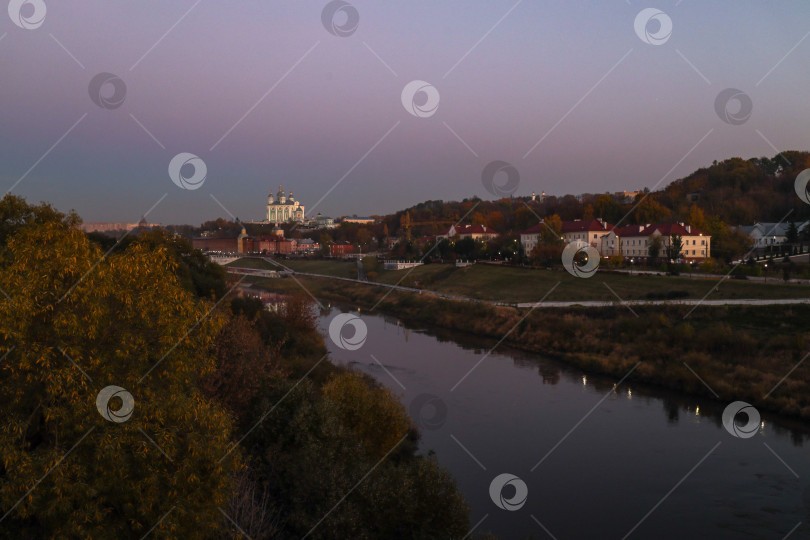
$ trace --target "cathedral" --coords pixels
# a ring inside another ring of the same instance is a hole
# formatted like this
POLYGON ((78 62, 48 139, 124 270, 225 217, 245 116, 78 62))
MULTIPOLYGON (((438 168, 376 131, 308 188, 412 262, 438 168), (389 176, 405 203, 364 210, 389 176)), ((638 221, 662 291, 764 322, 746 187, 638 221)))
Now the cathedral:
POLYGON ((267 221, 276 223, 293 221, 298 222, 303 222, 305 217, 305 207, 295 200, 291 190, 287 198, 280 185, 279 192, 274 196, 271 192, 268 196, 267 209, 267 221))

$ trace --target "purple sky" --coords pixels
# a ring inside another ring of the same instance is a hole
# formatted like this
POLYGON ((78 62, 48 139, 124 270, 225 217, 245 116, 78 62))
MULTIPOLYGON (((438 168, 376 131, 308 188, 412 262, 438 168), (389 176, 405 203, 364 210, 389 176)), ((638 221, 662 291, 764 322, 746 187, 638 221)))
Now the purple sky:
MULTIPOLYGON (((165 223, 196 223, 227 214, 216 200, 241 219, 262 219, 266 194, 281 184, 307 206, 328 215, 387 213, 427 199, 494 198, 482 187, 481 172, 491 160, 509 161, 521 174, 517 196, 543 190, 556 195, 661 186, 717 159, 774 155, 777 149, 810 149, 810 111, 806 96, 810 75, 809 2, 668 1, 653 3, 672 20, 672 36, 660 46, 643 42, 633 28, 637 13, 651 5, 630 1, 493 1, 352 0, 361 20, 355 32, 346 38, 330 34, 321 22, 325 0, 174 1, 44 0, 48 11, 40 28, 22 29, 0 11, 0 185, 33 201, 46 200, 65 210, 74 208, 88 221, 135 221, 160 200, 148 220, 165 223), (169 161, 180 152, 196 153, 207 165, 207 179, 198 190, 181 190, 168 175, 169 161), (401 103, 401 91, 411 80, 425 80, 437 89, 441 99, 436 113, 423 119, 408 113, 401 103), (94 104, 87 89, 92 78, 100 72, 112 72, 127 84, 123 106, 107 110, 94 104), (715 111, 715 96, 730 86, 744 91, 754 104, 750 119, 739 125, 724 123, 715 111)), ((34 6, 23 6, 23 16, 32 16, 34 6)), ((659 24, 652 20, 646 30, 655 34, 659 24)))

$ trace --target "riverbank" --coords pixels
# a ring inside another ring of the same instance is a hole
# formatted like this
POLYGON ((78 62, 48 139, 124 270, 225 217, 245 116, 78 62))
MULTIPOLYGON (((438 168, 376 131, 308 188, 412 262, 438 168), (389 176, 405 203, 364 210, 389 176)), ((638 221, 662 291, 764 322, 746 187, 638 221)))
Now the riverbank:
POLYGON ((370 285, 302 276, 297 281, 289 279, 251 279, 255 286, 276 291, 300 291, 302 285, 316 297, 394 315, 408 322, 462 331, 495 339, 518 349, 553 357, 584 370, 620 378, 630 373, 627 379, 725 402, 741 400, 751 403, 759 409, 810 421, 810 362, 805 362, 810 335, 805 324, 810 318, 810 305, 770 306, 739 305, 727 306, 631 306, 548 308, 531 310, 441 299, 428 293, 418 294, 384 289, 370 285))
MULTIPOLYGON (((383 285, 407 287, 449 295, 510 304, 528 303, 539 301, 614 302, 619 298, 626 301, 640 301, 673 299, 698 301, 703 300, 777 299, 810 298, 810 286, 788 283, 771 278, 768 282, 737 279, 725 279, 721 276, 674 276, 601 270, 591 279, 578 278, 561 269, 521 267, 482 263, 464 267, 457 267, 452 264, 427 264, 409 269, 397 270, 383 270, 380 265, 373 271, 367 271, 370 281, 383 285)), ((357 279, 357 263, 353 261, 291 259, 271 262, 261 259, 246 258, 233 262, 228 266, 273 270, 279 270, 281 265, 298 273, 327 275, 347 279, 357 279)))

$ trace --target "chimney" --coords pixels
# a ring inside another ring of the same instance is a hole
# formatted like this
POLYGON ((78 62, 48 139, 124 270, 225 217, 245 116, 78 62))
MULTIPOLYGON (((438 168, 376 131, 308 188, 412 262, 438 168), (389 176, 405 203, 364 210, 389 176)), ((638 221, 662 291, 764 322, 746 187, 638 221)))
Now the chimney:
POLYGON ((691 233, 691 227, 690 225, 686 225, 685 228, 688 233, 691 233))

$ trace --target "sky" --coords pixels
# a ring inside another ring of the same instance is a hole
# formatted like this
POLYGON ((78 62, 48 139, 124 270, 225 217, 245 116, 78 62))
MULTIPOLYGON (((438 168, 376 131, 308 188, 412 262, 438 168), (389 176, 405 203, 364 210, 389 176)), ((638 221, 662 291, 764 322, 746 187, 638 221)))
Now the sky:
MULTIPOLYGON (((810 108, 806 98, 810 72, 809 4, 806 0, 740 1, 536 0, 354 0, 337 4, 323 0, 161 0, 36 0, 11 0, 8 17, 0 13, 0 190, 75 211, 87 221, 137 222, 145 213, 149 222, 197 224, 218 217, 262 220, 267 194, 281 185, 312 212, 331 216, 386 214, 429 199, 458 200, 468 197, 496 198, 481 179, 486 165, 497 159, 513 166, 520 179, 507 190, 519 196, 542 191, 555 195, 658 188, 718 159, 769 156, 783 150, 810 150, 810 108), (742 96, 717 105, 718 96, 731 87, 742 96), (406 88, 427 90, 405 95, 406 88)), ((505 183, 504 172, 493 179, 496 187, 505 183)))

